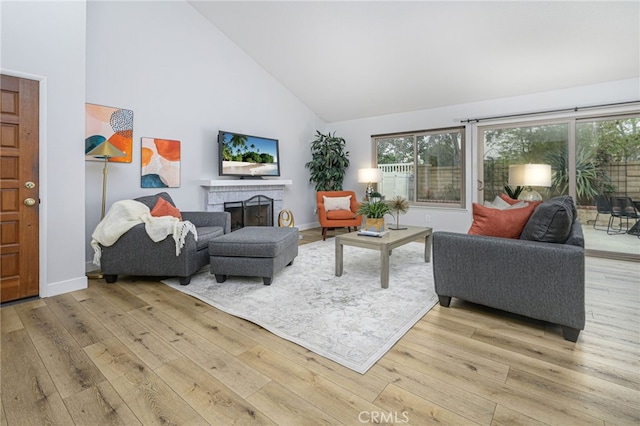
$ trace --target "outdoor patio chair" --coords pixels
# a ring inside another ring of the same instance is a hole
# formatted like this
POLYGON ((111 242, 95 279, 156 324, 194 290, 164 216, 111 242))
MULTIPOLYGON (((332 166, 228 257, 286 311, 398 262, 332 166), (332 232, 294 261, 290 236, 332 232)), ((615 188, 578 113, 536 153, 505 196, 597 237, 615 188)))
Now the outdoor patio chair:
POLYGON ((597 225, 599 214, 606 214, 611 215, 611 203, 609 197, 602 195, 596 195, 595 198, 597 212, 593 226, 594 229, 598 230, 607 231, 609 226, 602 228, 598 228, 597 225))
POLYGON ((640 218, 640 215, 633 202, 630 197, 611 197, 610 201, 611 203, 611 215, 608 226, 607 231, 609 235, 622 233, 626 233, 630 229, 629 224, 629 219, 633 219, 637 222, 640 218), (614 221, 618 217, 618 226, 616 230, 612 225, 614 221), (626 225, 623 229, 623 218, 626 222, 626 225))

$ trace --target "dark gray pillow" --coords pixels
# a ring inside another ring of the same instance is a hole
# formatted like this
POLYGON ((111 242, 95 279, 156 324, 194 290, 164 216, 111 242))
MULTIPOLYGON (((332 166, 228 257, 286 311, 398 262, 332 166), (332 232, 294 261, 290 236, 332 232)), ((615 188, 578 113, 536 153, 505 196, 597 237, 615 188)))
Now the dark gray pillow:
POLYGON ((559 196, 551 199, 542 203, 536 208, 526 224, 519 239, 543 242, 558 243, 565 243, 570 233, 574 218, 574 212, 576 209, 573 200, 570 196, 559 196))
POLYGON ((566 241, 565 244, 573 245, 584 248, 585 244, 584 243, 584 237, 581 225, 579 221, 574 219, 570 235, 566 241))
POLYGON ((175 207, 175 205, 170 195, 166 192, 162 192, 154 195, 139 197, 134 200, 141 202, 147 206, 150 210, 154 208, 158 200, 158 196, 163 198, 170 203, 175 207))

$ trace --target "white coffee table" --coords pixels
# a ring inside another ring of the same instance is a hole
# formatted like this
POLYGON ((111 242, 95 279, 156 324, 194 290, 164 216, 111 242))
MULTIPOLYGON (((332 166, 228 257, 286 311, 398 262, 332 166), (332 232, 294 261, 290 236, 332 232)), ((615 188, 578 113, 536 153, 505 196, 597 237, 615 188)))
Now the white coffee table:
POLYGON ((343 248, 345 245, 365 248, 380 251, 381 266, 381 288, 388 288, 389 280, 389 258, 393 249, 413 241, 420 238, 425 238, 424 258, 426 262, 430 262, 431 254, 431 246, 432 228, 412 226, 406 226, 406 229, 398 230, 391 230, 382 237, 359 236, 357 231, 346 234, 337 235, 335 238, 335 276, 341 276, 343 272, 343 248))

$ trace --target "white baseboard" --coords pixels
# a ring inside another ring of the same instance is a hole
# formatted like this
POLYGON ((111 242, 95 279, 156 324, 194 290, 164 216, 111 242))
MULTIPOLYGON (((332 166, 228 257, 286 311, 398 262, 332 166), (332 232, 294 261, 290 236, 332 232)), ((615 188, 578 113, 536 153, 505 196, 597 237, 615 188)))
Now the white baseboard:
POLYGON ((50 297, 74 291, 79 290, 86 289, 88 285, 87 277, 85 276, 72 279, 49 284, 46 287, 46 294, 40 294, 40 297, 50 297))
POLYGON ((315 228, 320 227, 319 223, 317 222, 313 223, 303 224, 296 224, 295 227, 296 227, 300 230, 306 230, 315 228))
POLYGON ((90 272, 98 269, 100 268, 93 263, 93 259, 90 260, 85 262, 85 271, 88 272, 90 272))

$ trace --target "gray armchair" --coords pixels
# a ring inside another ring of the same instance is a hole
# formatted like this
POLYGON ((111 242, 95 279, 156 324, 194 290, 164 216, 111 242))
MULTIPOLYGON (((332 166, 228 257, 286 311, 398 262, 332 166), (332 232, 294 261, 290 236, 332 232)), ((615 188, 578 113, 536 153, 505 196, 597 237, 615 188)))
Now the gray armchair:
MULTIPOLYGON (((209 263, 209 254, 208 250, 209 242, 214 238, 231 232, 231 220, 229 212, 181 212, 182 220, 189 221, 195 225, 198 237, 197 242, 192 233, 187 234, 184 245, 179 256, 176 256, 176 245, 171 235, 159 242, 153 242, 146 233, 144 224, 138 224, 124 234, 111 246, 101 246, 101 269, 106 282, 114 283, 119 275, 148 276, 178 276, 182 285, 189 284, 191 275, 209 263)), ((164 192, 151 196, 135 198, 152 209, 160 196, 175 206, 168 192, 164 192)))
POLYGON ((452 297, 560 325, 565 339, 575 342, 585 324, 585 284, 583 235, 581 224, 576 220, 571 227, 571 234, 564 244, 442 232, 435 232, 433 236, 433 259, 435 290, 442 306, 448 307, 452 297))

